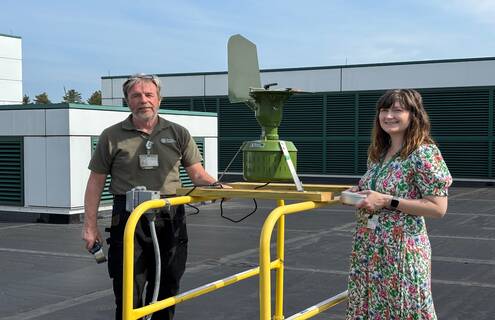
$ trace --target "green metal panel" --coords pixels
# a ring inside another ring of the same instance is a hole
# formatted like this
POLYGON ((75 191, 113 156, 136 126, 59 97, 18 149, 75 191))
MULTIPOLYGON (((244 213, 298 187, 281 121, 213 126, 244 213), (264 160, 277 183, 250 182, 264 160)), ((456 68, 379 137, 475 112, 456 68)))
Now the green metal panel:
POLYGON ((187 111, 191 111, 192 109, 192 99, 188 97, 165 97, 161 99, 160 108, 165 109, 180 110, 187 111))
POLYGON ((353 140, 347 141, 328 141, 327 143, 326 172, 323 173, 334 175, 340 175, 345 174, 347 175, 354 174, 354 166, 355 158, 354 152, 355 148, 355 144, 353 140))
POLYGON ((364 174, 367 170, 367 156, 368 150, 370 143, 370 139, 368 138, 369 139, 365 139, 358 141, 357 164, 358 171, 355 173, 360 176, 364 174))
MULTIPOLYGON (((385 90, 375 91, 335 92, 294 95, 284 107, 284 116, 280 130, 281 139, 293 141, 298 149, 298 173, 310 173, 340 175, 361 175, 366 171, 367 152, 374 120, 376 102, 385 90)), ((422 93, 425 107, 430 116, 433 136, 438 143, 455 178, 495 179, 495 162, 493 158, 495 142, 494 135, 495 120, 494 113, 494 87, 475 87, 473 88, 439 88, 417 89, 422 93), (470 160, 467 155, 478 155, 477 159, 470 160)), ((202 111, 206 105, 208 112, 216 112, 212 109, 216 102, 219 120, 219 171, 224 170, 242 143, 259 137, 260 129, 251 110, 243 104, 230 104, 226 96, 218 97, 192 97, 194 110, 202 111)), ((239 155, 230 168, 229 172, 242 172, 242 159, 239 155)))
POLYGON ((220 99, 219 104, 218 125, 219 123, 219 136, 222 139, 226 137, 249 137, 248 140, 253 140, 259 138, 261 134, 261 129, 255 118, 254 113, 245 103, 230 103, 227 97, 225 97, 220 99))
POLYGON ((432 126, 431 131, 433 136, 455 135, 462 136, 488 136, 489 106, 489 89, 460 89, 436 90, 429 90, 420 90, 425 108, 429 115, 432 126))
POLYGON ((343 93, 338 93, 334 94, 326 94, 326 132, 327 138, 331 139, 332 137, 345 136, 354 136, 355 132, 355 125, 354 120, 356 116, 355 104, 356 96, 355 94, 343 93))
POLYGON ((323 141, 320 139, 303 140, 301 139, 291 139, 295 145, 297 149, 297 172, 302 173, 321 174, 323 163, 323 141))
POLYGON ((355 93, 330 93, 326 95, 326 102, 324 105, 326 117, 325 118, 325 129, 326 148, 324 156, 325 169, 322 172, 326 174, 337 175, 341 174, 350 175, 356 174, 357 161, 355 154, 356 150, 355 141, 357 123, 355 120, 358 112, 356 105, 357 101, 355 93))
POLYGON ((224 171, 227 167, 231 160, 234 159, 227 172, 242 172, 243 165, 242 158, 242 152, 239 151, 244 141, 252 140, 252 138, 244 138, 227 138, 219 139, 219 161, 218 165, 220 173, 224 171))
POLYGON ((193 111, 204 112, 211 112, 218 113, 218 110, 219 98, 215 97, 199 97, 194 99, 193 100, 193 111))
POLYGON ((378 100, 383 93, 383 91, 378 92, 374 91, 372 92, 365 92, 357 93, 359 118, 358 125, 358 135, 361 137, 367 137, 371 136, 376 110, 376 104, 378 100))
POLYGON ((457 141, 447 141, 443 142, 438 142, 439 147, 453 177, 462 178, 487 178, 487 173, 490 162, 493 163, 493 160, 488 159, 488 144, 485 142, 465 141, 461 142, 457 141))
POLYGON ((495 152, 494 148, 495 142, 494 136, 495 136, 494 130, 495 126, 495 113, 494 109, 495 107, 494 103, 495 99, 495 88, 489 88, 489 99, 488 106, 489 110, 488 117, 489 118, 488 123, 489 124, 488 135, 489 143, 488 158, 492 160, 489 162, 488 175, 489 178, 495 178, 495 167, 494 169, 495 163, 494 156, 495 152))
POLYGON ((279 130, 280 140, 292 140, 296 137, 306 137, 310 136, 315 138, 315 139, 323 137, 323 126, 324 122, 323 111, 323 94, 298 94, 292 96, 285 104, 283 108, 283 118, 279 130))
MULTIPOLYGON (((181 164, 179 168, 179 173, 182 186, 185 187, 189 187, 193 186, 193 184, 188 175, 186 170, 185 169, 181 164)), ((203 158, 204 160, 204 138, 194 138, 194 139, 203 158)), ((204 165, 204 161, 205 160, 201 161, 202 165, 204 165)))
POLYGON ((9 205, 24 206, 24 191, 23 158, 23 137, 0 137, 0 205, 9 205))
MULTIPOLYGON (((109 191, 109 187, 111 182, 111 178, 110 175, 107 175, 105 182, 104 188, 101 195, 101 199, 100 202, 104 203, 108 203, 112 201, 113 201, 113 196, 109 191)), ((96 148, 99 138, 98 136, 92 136, 91 139, 91 154, 93 154, 96 148)))

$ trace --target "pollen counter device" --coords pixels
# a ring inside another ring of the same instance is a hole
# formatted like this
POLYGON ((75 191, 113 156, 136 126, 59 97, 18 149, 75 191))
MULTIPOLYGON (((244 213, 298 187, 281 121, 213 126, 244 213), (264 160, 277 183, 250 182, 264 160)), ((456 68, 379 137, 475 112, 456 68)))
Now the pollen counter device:
POLYGON ((262 86, 258 62, 256 45, 237 33, 228 40, 228 95, 231 103, 243 102, 253 111, 261 129, 261 135, 259 140, 245 142, 241 148, 243 153, 243 176, 246 181, 261 182, 294 181, 298 187, 299 192, 303 190, 296 173, 297 161, 297 149, 292 142, 279 140, 278 129, 282 120, 282 114, 283 106, 290 96, 297 92, 291 88, 277 89, 269 89, 278 83, 270 83, 262 86), (284 147, 287 153, 282 152, 284 147))

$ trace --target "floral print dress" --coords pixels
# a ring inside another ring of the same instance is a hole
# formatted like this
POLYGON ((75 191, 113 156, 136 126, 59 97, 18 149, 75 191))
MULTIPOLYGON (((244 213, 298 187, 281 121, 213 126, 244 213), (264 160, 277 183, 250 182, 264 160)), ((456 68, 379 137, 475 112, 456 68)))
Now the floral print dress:
MULTIPOLYGON (((423 216, 408 215, 397 210, 393 211, 384 209, 372 213, 378 220, 374 229, 368 227, 368 219, 370 212, 363 209, 357 211, 357 225, 353 240, 348 287, 349 295, 347 313, 347 319, 436 319, 431 290, 431 249, 423 216)), ((405 159, 394 157, 388 164, 368 163, 368 170, 359 182, 359 190, 369 190, 374 185, 377 192, 407 199, 417 199, 427 196, 447 196, 452 180, 450 173, 437 146, 431 143, 420 147, 405 159)))

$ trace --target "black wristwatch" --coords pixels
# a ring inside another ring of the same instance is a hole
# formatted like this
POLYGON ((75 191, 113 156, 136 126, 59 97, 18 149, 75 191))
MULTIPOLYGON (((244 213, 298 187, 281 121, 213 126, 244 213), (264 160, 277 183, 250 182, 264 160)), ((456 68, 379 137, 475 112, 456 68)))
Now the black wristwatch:
POLYGON ((398 206, 400 201, 399 202, 399 198, 395 197, 393 197, 390 203, 390 207, 395 210, 396 210, 398 206))

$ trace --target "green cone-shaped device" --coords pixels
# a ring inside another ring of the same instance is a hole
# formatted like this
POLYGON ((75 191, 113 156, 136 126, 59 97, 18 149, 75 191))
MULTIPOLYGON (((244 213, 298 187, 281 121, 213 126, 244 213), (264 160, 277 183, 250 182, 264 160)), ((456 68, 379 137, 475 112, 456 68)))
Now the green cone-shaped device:
MULTIPOLYGON (((246 181, 262 182, 291 181, 293 177, 281 149, 278 131, 282 118, 284 104, 294 92, 290 89, 270 89, 271 84, 262 87, 261 84, 256 45, 240 35, 233 35, 228 42, 228 81, 229 99, 231 103, 245 102, 254 112, 261 129, 261 135, 259 140, 245 142, 242 147, 243 155, 243 176, 246 181)), ((284 141, 295 168, 297 164, 297 150, 292 142, 284 141)))

